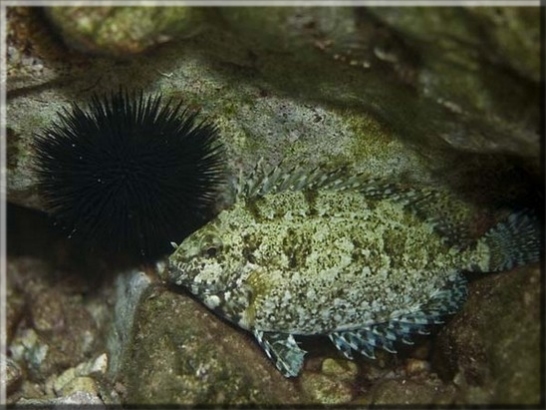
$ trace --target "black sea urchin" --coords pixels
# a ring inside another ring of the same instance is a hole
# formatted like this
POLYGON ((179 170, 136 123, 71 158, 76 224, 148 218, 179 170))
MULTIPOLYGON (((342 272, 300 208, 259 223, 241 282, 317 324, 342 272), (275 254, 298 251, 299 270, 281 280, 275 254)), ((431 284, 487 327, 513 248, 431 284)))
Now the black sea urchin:
POLYGON ((223 179, 223 150, 216 127, 210 122, 196 122, 196 114, 182 108, 182 103, 163 102, 160 96, 144 97, 142 93, 134 94, 120 91, 109 96, 93 96, 86 111, 76 104, 70 109, 59 113, 60 119, 36 138, 38 186, 58 224, 72 236, 83 239, 85 244, 147 260, 153 260, 172 250, 170 243, 180 241, 209 217, 223 179))

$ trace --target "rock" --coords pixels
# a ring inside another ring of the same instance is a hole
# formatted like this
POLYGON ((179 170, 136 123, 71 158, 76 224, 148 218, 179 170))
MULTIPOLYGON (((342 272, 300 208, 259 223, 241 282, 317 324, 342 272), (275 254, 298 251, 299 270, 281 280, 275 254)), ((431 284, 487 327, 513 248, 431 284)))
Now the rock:
POLYGON ((521 76, 538 83, 540 79, 539 73, 540 69, 540 32, 536 30, 540 25, 536 23, 540 17, 540 13, 536 7, 469 7, 464 10, 479 26, 481 35, 486 36, 485 43, 491 46, 489 52, 494 54, 494 59, 497 63, 505 64, 521 76))
POLYGON ((186 295, 159 288, 149 289, 144 294, 136 315, 132 334, 121 362, 117 381, 122 384, 126 394, 122 397, 122 403, 138 403, 142 405, 150 405, 168 403, 180 405, 248 405, 260 403, 306 403, 310 400, 298 393, 292 381, 284 378, 269 361, 258 346, 254 344, 251 336, 230 326, 186 295))
POLYGON ((141 301, 141 296, 151 283, 150 279, 144 272, 135 270, 118 275, 115 282, 115 297, 114 318, 107 340, 107 346, 109 353, 110 360, 108 372, 111 377, 115 376, 119 370, 120 362, 131 336, 135 312, 141 301))
POLYGON ((407 374, 411 376, 412 375, 418 374, 431 371, 430 370, 430 364, 428 361, 410 358, 406 360, 406 366, 405 370, 407 374))
POLYGON ((452 403, 454 399, 456 391, 453 385, 444 385, 439 379, 432 377, 424 379, 400 379, 384 380, 376 384, 369 393, 371 398, 369 404, 376 406, 390 406, 394 405, 398 406, 405 405, 429 405, 433 404, 440 405, 448 405, 452 403))
POLYGON ((22 292, 17 291, 11 287, 8 287, 6 291, 6 321, 7 341, 9 344, 12 339, 18 325, 23 317, 26 304, 22 292))
POLYGON ((462 391, 458 401, 469 404, 478 401, 485 404, 510 405, 536 405, 540 403, 542 387, 541 381, 540 314, 540 269, 534 265, 499 274, 483 277, 471 284, 469 298, 462 312, 455 317, 439 334, 434 355, 434 364, 445 381, 454 378, 462 391))
MULTIPOLYGON (((69 262, 75 267, 68 271, 52 261, 57 257, 45 247, 39 246, 38 254, 42 254, 41 259, 32 258, 32 250, 41 239, 35 240, 44 234, 39 224, 21 225, 10 220, 8 224, 8 231, 18 233, 10 236, 12 243, 9 247, 7 267, 7 282, 8 306, 22 309, 16 320, 11 321, 7 350, 11 358, 25 371, 21 376, 20 390, 8 389, 10 403, 22 398, 29 399, 43 399, 45 395, 53 398, 55 391, 50 384, 62 374, 66 383, 75 377, 102 374, 106 371, 107 361, 104 355, 106 330, 111 322, 112 313, 108 313, 109 295, 110 291, 107 280, 103 285, 94 287, 91 292, 89 288, 98 278, 92 275, 87 283, 85 268, 74 263, 74 259, 65 259, 64 263, 69 262), (26 250, 15 245, 13 241, 25 244, 26 250), (97 359, 90 361, 89 356, 97 359)), ((100 269, 95 265, 90 271, 100 277, 100 269)), ((10 211, 10 215, 13 219, 16 214, 10 211)), ((32 217, 24 220, 33 221, 32 217)))
POLYGON ((41 341, 37 333, 32 329, 27 329, 20 334, 9 347, 11 353, 15 360, 25 363, 35 377, 40 377, 39 370, 46 358, 49 350, 49 346, 41 341))
POLYGON ((300 383, 304 392, 312 398, 312 403, 319 404, 324 404, 328 405, 348 403, 354 398, 354 392, 349 384, 323 374, 313 374, 306 373, 301 376, 300 383))
MULTIPOLYGON (((8 7, 6 11, 6 28, 7 32, 6 43, 6 72, 10 80, 6 82, 6 88, 8 92, 16 90, 22 87, 36 87, 58 79, 58 62, 66 58, 66 50, 59 50, 49 29, 45 26, 40 14, 40 9, 31 7, 8 7)), ((73 56, 77 60, 77 56, 73 56)))
POLYGON ((356 382, 356 376, 358 372, 357 367, 355 363, 347 360, 326 358, 322 363, 321 373, 315 373, 305 372, 301 377, 299 382, 304 392, 312 398, 313 403, 322 404, 341 404, 350 402, 355 396, 356 392, 353 387, 356 382))
POLYGON ((94 360, 82 363, 75 367, 68 369, 58 376, 53 378, 49 384, 54 393, 59 396, 63 395, 64 396, 69 395, 75 391, 85 391, 97 393, 97 389, 95 381, 90 376, 101 376, 106 374, 108 363, 108 359, 106 354, 102 354, 94 360))
POLYGON ((65 296, 61 297, 53 287, 50 294, 46 289, 36 300, 43 304, 33 304, 32 309, 38 316, 33 316, 35 327, 22 332, 20 338, 15 337, 10 348, 17 360, 26 360, 30 375, 34 380, 41 380, 49 375, 63 370, 71 365, 81 362, 95 347, 98 340, 94 337, 97 333, 96 324, 87 310, 65 296))
POLYGON ((100 397, 88 392, 78 391, 66 396, 57 398, 38 400, 40 399, 27 399, 23 398, 17 401, 15 408, 21 406, 26 408, 29 407, 52 407, 83 406, 87 405, 94 406, 93 408, 102 409, 106 408, 100 397))
POLYGON ((151 47, 170 41, 174 38, 183 38, 196 34, 199 30, 196 19, 199 9, 188 7, 155 8, 151 7, 50 7, 45 9, 45 13, 68 45, 84 52, 99 54, 110 54, 118 57, 125 54, 139 53, 151 47))
POLYGON ((343 359, 338 359, 326 358, 322 363, 322 367, 321 372, 328 376, 334 376, 340 379, 352 380, 357 376, 358 370, 355 362, 343 359))
POLYGON ((68 382, 58 391, 58 395, 63 397, 70 396, 76 393, 86 393, 94 396, 98 396, 98 388, 96 383, 94 379, 90 377, 76 377, 68 382))
MULTIPOLYGON (((475 56, 465 45, 466 35, 472 35, 463 11, 453 23, 447 24, 454 11, 405 9, 403 16, 387 8, 373 9, 287 8, 273 9, 228 8, 207 12, 196 20, 207 22, 207 39, 197 36, 186 41, 164 44, 158 51, 153 65, 145 55, 134 54, 121 65, 114 58, 86 59, 81 55, 57 63, 66 89, 54 87, 28 94, 16 92, 29 87, 25 82, 15 89, 7 105, 9 132, 7 156, 10 173, 7 190, 8 200, 44 210, 32 168, 32 136, 56 120, 56 113, 73 102, 86 103, 93 92, 107 92, 118 87, 122 78, 135 78, 134 87, 147 89, 150 83, 169 96, 181 97, 191 105, 213 115, 229 148, 230 168, 243 166, 248 170, 261 155, 276 163, 282 158, 286 164, 303 163, 354 164, 355 168, 372 174, 446 185, 469 185, 464 193, 480 191, 473 183, 484 180, 480 186, 497 187, 495 195, 505 195, 506 178, 494 179, 513 167, 515 155, 538 179, 539 163, 537 86, 506 77, 502 69, 487 61, 479 62, 492 70, 494 75, 483 77, 480 70, 471 69, 475 56), (313 44, 319 34, 337 39, 339 30, 353 42, 368 41, 370 50, 383 50, 381 63, 365 71, 332 59, 330 55, 317 51, 313 44), (415 72, 409 76, 417 79, 409 86, 391 70, 387 49, 399 50, 401 70, 415 72), (422 21, 444 30, 442 40, 431 49, 422 21), (361 26, 372 27, 371 32, 358 33, 361 26), (457 61, 444 61, 445 55, 455 55, 457 61), (411 57, 416 51, 420 56, 416 65, 411 57), (464 28, 455 40, 458 24, 464 28), (302 103, 300 96, 305 96, 312 104, 302 103), (495 94, 504 89, 509 97, 495 94), (237 80, 239 74, 246 78, 243 83, 237 80), (237 81, 239 87, 231 87, 231 81, 237 81)), ((76 13, 79 22, 89 18, 91 28, 102 22, 102 10, 61 7, 49 13, 76 13)), ((147 8, 119 8, 107 17, 125 16, 124 24, 144 13, 159 13, 142 18, 146 25, 161 13, 147 8)), ((520 185, 529 178, 515 174, 509 185, 520 185)))
POLYGON ((7 395, 13 394, 20 386, 23 378, 23 374, 21 369, 15 361, 8 357, 2 352, 0 354, 0 361, 2 368, 5 368, 6 374, 5 379, 0 379, 0 388, 7 393, 7 395))
POLYGON ((412 8, 400 13, 394 8, 370 8, 371 13, 390 29, 399 33, 406 44, 419 58, 419 68, 415 85, 428 106, 438 104, 444 107, 447 115, 440 123, 432 119, 439 132, 433 133, 456 149, 485 153, 506 153, 535 159, 535 167, 538 153, 540 110, 537 104, 539 97, 539 62, 540 36, 538 32, 540 13, 538 8, 431 8, 423 10, 412 8))

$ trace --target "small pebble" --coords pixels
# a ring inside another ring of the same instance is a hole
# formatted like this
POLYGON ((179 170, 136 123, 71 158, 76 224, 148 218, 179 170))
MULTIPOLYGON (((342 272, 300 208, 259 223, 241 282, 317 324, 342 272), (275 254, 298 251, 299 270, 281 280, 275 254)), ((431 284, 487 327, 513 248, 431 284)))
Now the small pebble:
POLYGON ((430 371, 430 364, 428 361, 410 358, 406 360, 406 364, 405 369, 407 375, 413 375, 422 373, 430 371))
POLYGON ((8 395, 17 390, 21 383, 23 374, 20 368, 17 363, 2 353, 0 353, 0 361, 3 363, 1 364, 6 366, 6 380, 0 380, 0 388, 5 389, 8 395))

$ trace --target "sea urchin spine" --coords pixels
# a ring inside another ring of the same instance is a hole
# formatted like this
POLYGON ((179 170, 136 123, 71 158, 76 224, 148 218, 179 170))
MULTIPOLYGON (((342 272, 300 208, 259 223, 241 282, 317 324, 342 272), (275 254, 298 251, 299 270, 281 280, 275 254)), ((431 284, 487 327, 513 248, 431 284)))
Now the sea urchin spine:
POLYGON ((143 259, 156 259, 171 250, 170 242, 179 242, 208 219, 224 179, 223 152, 217 128, 208 121, 196 122, 196 114, 169 100, 163 104, 160 96, 144 97, 142 93, 132 94, 121 90, 108 96, 93 95, 87 111, 75 103, 71 109, 59 112, 59 119, 35 139, 37 163, 38 187, 57 223, 73 237, 77 237, 93 247, 124 253, 143 259))

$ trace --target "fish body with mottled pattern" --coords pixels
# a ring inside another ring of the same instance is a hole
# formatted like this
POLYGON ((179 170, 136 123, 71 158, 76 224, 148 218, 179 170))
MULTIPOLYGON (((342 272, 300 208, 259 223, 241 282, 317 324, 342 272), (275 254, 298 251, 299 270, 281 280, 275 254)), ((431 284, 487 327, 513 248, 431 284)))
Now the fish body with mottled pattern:
POLYGON ((186 239, 169 258, 171 279, 177 284, 187 286, 206 306, 252 333, 279 369, 286 377, 299 375, 305 354, 293 337, 299 335, 327 335, 339 350, 351 359, 353 350, 373 358, 375 347, 394 351, 396 342, 409 342, 412 334, 425 332, 428 325, 441 322, 445 316, 457 312, 466 297, 466 282, 461 272, 503 270, 515 265, 538 260, 538 237, 534 220, 526 215, 515 214, 469 246, 454 242, 451 226, 430 216, 425 218, 419 210, 436 195, 432 190, 404 188, 384 181, 357 176, 347 177, 343 169, 323 174, 320 170, 293 169, 285 173, 279 168, 260 172, 258 168, 246 183, 240 180, 235 188, 235 202, 212 221, 186 239), (513 230, 524 230, 524 240, 517 238, 513 230))

